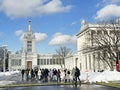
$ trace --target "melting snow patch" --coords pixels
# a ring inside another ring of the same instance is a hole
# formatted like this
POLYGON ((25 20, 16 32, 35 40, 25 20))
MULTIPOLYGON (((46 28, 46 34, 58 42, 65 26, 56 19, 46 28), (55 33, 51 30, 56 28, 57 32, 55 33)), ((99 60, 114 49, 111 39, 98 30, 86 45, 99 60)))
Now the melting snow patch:
POLYGON ((15 81, 0 81, 0 86, 4 86, 10 84, 15 83, 15 81))

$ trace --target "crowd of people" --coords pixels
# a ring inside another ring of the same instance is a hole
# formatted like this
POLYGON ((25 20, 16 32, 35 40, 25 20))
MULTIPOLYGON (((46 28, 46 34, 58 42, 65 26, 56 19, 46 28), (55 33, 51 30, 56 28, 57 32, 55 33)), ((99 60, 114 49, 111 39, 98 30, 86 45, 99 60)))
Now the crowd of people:
POLYGON ((80 72, 79 68, 75 67, 71 70, 67 69, 62 70, 64 69, 54 69, 56 68, 52 69, 41 69, 37 68, 31 69, 26 68, 28 69, 23 69, 21 70, 22 80, 26 79, 25 80, 27 81, 32 80, 39 80, 43 82, 53 81, 62 82, 60 81, 69 82, 72 80, 75 80, 75 77, 78 78, 79 82, 80 80, 79 75, 80 77, 80 72))

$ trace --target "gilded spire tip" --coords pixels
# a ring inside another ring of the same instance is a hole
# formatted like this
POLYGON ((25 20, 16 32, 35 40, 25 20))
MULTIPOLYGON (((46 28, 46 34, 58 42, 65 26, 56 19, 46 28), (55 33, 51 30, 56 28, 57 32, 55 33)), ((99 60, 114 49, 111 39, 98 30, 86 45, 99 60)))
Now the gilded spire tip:
POLYGON ((31 21, 29 19, 28 24, 28 32, 31 32, 31 21))

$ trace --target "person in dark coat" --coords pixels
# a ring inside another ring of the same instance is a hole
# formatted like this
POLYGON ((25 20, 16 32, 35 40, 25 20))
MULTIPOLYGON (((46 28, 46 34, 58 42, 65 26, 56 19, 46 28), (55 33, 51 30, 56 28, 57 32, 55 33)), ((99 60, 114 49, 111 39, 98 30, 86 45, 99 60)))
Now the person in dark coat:
POLYGON ((22 81, 24 79, 24 75, 25 71, 23 68, 21 72, 22 76, 22 81))
POLYGON ((35 74, 36 80, 38 80, 38 68, 37 68, 34 70, 35 74))
POLYGON ((75 70, 75 77, 80 81, 79 75, 80 77, 80 72, 79 67, 78 69, 76 65, 75 70))
POLYGON ((31 79, 33 79, 35 77, 34 70, 32 68, 30 74, 31 72, 31 79))
POLYGON ((57 81, 60 82, 61 80, 61 73, 60 69, 58 69, 57 74, 57 81))

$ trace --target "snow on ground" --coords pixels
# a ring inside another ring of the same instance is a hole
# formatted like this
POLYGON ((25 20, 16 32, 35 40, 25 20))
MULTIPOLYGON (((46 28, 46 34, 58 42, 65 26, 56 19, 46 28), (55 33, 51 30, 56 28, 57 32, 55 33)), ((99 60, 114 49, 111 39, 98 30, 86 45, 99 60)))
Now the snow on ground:
POLYGON ((3 76, 8 76, 16 74, 20 72, 21 71, 12 71, 8 72, 0 72, 0 77, 3 76))
POLYGON ((109 81, 113 81, 120 80, 120 72, 114 71, 106 71, 102 72, 81 72, 81 76, 80 77, 82 81, 83 79, 83 81, 92 83, 99 82, 104 82, 108 83, 109 81))
MULTIPOLYGON (((120 72, 116 71, 105 71, 103 72, 81 72, 81 73, 80 77, 81 81, 93 83, 99 82, 103 82, 108 83, 110 81, 120 81, 120 72)), ((72 81, 72 76, 70 76, 70 77, 72 81)), ((63 75, 62 77, 64 77, 63 75)))
POLYGON ((20 73, 20 71, 12 71, 8 72, 0 72, 0 84, 1 86, 6 85, 13 83, 15 83, 15 81, 4 80, 3 78, 6 78, 13 75, 20 73), (1 79, 2 77, 2 81, 1 79))

